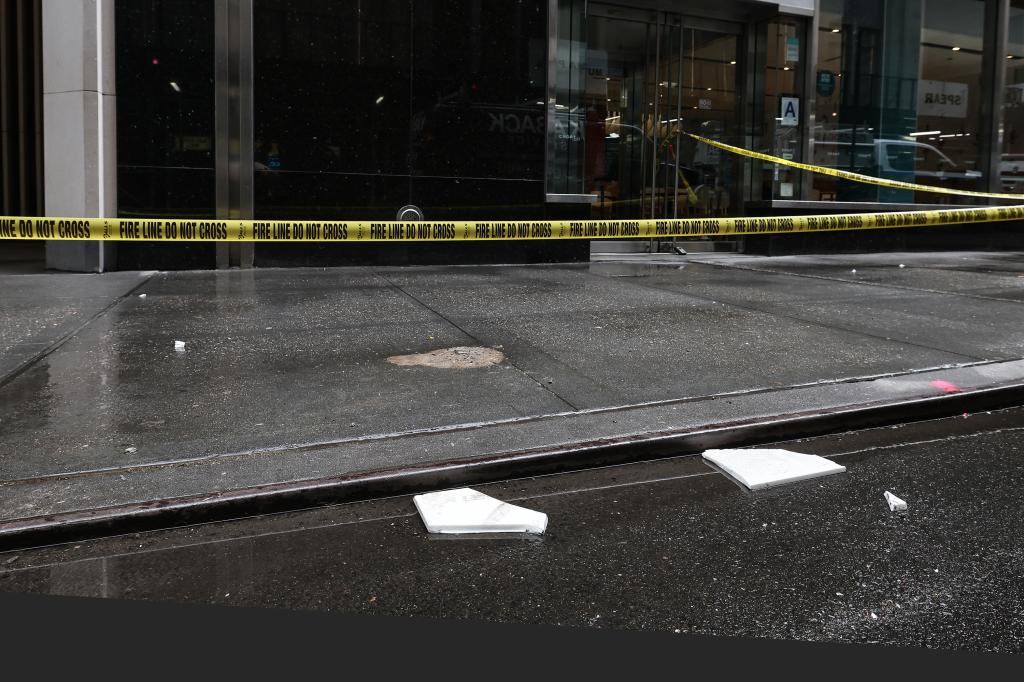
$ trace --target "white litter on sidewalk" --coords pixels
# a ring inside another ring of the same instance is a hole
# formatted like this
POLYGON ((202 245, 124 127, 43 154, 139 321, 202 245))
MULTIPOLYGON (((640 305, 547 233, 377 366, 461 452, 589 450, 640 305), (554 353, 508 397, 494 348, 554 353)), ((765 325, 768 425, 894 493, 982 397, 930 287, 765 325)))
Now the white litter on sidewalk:
POLYGON ((703 457, 750 489, 760 489, 837 473, 845 472, 846 468, 828 459, 815 455, 798 453, 782 449, 714 449, 703 452, 703 457))
POLYGON ((147 294, 143 293, 144 294, 140 294, 137 296, 141 299, 145 299, 147 296, 147 294))
POLYGON ((175 350, 178 351, 184 351, 185 347, 185 342, 177 340, 175 340, 174 345, 175 350))
POLYGON ((888 504, 891 511, 902 511, 907 509, 907 503, 902 499, 897 497, 889 491, 885 491, 884 496, 888 504))
POLYGON ((506 503, 469 488, 461 488, 413 496, 414 503, 428 531, 432 533, 487 533, 500 532, 541 534, 546 530, 547 514, 506 503))

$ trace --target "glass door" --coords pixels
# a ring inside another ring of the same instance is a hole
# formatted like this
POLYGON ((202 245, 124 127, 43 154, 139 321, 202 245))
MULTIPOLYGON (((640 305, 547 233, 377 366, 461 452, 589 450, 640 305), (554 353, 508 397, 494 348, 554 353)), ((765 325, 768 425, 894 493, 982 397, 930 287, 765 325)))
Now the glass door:
MULTIPOLYGON (((706 24, 699 27, 689 23, 682 29, 682 107, 677 130, 742 147, 739 89, 740 77, 739 57, 740 35, 739 26, 706 24)), ((741 163, 739 157, 681 135, 678 145, 680 170, 678 176, 681 193, 679 217, 711 217, 737 215, 741 183, 741 163)))
POLYGON ((679 52, 679 22, 667 21, 662 13, 596 5, 589 5, 587 17, 587 42, 585 95, 586 129, 584 144, 584 192, 598 197, 592 208, 594 218, 646 218, 664 216, 667 197, 665 168, 667 128, 658 122, 666 118, 676 118, 678 111, 678 58, 674 64, 664 56, 679 52))
POLYGON ((604 219, 689 217, 726 215, 736 207, 740 178, 737 160, 686 137, 684 131, 733 143, 739 142, 739 25, 694 23, 679 15, 589 3, 586 13, 584 71, 577 111, 584 112, 582 148, 583 192, 595 196, 591 216, 604 219))

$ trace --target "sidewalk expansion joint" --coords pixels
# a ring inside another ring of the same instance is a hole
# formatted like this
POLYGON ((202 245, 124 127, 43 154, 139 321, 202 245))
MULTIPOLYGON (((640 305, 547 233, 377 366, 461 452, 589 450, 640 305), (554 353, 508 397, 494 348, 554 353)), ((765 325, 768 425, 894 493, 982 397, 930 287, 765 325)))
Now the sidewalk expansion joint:
POLYGON ((148 275, 126 292, 117 296, 114 300, 70 331, 65 334, 17 367, 0 377, 0 390, 8 384, 42 360, 56 351, 94 322, 102 317, 108 312, 151 280, 152 275, 148 275))
MULTIPOLYGON (((467 337, 474 340, 479 345, 486 346, 487 344, 453 320, 394 282, 384 274, 377 272, 376 276, 384 280, 388 286, 404 295, 425 309, 442 319, 467 337)), ((538 380, 528 372, 514 363, 510 359, 506 359, 507 363, 532 381, 538 386, 566 405, 575 412, 578 408, 569 401, 552 390, 542 382, 538 380)))

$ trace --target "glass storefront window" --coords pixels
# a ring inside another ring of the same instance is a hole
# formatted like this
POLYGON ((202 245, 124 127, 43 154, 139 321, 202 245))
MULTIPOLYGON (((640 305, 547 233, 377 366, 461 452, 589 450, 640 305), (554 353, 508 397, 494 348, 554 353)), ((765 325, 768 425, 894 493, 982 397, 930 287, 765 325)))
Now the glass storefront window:
MULTIPOLYGON (((902 181, 974 191, 985 189, 985 151, 980 146, 984 7, 984 0, 909 0, 897 3, 880 0, 821 0, 816 88, 813 163, 902 181)), ((812 199, 822 200, 923 203, 974 203, 968 198, 931 192, 883 188, 814 175, 812 199)))
POLYGON ((427 219, 536 215, 543 206, 547 3, 542 0, 495 4, 481 0, 385 0, 352 2, 256 0, 254 10, 255 215, 260 218, 334 218, 341 214, 355 218, 391 219, 403 204, 420 206, 427 219))
POLYGON ((1005 87, 1002 104, 1003 122, 1002 147, 999 167, 1001 192, 1024 193, 1024 0, 1011 0, 1009 9, 1007 54, 1004 61, 1005 75, 1005 87))
POLYGON ((117 37, 116 75, 118 135, 118 207, 121 216, 149 216, 156 215, 213 217, 215 208, 214 184, 214 38, 212 5, 198 0, 162 0, 156 3, 117 2, 115 9, 117 37))
MULTIPOLYGON (((756 48, 760 63, 755 66, 753 77, 763 82, 763 112, 758 116, 763 122, 760 132, 763 151, 777 157, 801 162, 803 155, 804 126, 803 121, 804 89, 805 21, 795 17, 780 17, 758 28, 756 35, 759 42, 764 42, 756 48)), ((763 199, 802 199, 800 171, 785 166, 754 161, 752 197, 763 199)))
POLYGON ((587 45, 585 33, 585 0, 557 0, 557 16, 549 18, 556 22, 557 30, 555 45, 555 72, 547 74, 554 86, 553 92, 549 92, 546 114, 550 122, 547 132, 548 144, 548 159, 546 189, 547 194, 575 195, 583 193, 583 145, 586 117, 582 100, 585 80, 584 64, 587 58, 587 45))
MULTIPOLYGON (((145 3, 120 0, 115 4, 116 48, 117 175, 118 215, 122 217, 214 217, 216 208, 214 89, 214 4, 200 0, 161 0, 145 3)), ((214 248, 208 244, 125 243, 117 245, 118 268, 152 267, 169 268, 214 267, 214 248)))
POLYGON ((554 123, 549 128, 548 194, 590 194, 590 215, 595 218, 662 218, 725 215, 736 208, 741 180, 738 158, 685 136, 687 132, 738 145, 740 139, 742 69, 739 52, 743 31, 742 24, 593 2, 559 1, 553 99, 554 123))

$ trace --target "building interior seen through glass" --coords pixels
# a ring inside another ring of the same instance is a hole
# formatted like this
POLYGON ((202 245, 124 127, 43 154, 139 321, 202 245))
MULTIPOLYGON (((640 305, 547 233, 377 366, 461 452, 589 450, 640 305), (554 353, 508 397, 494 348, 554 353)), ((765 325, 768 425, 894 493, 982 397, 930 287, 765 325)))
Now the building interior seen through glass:
POLYGON ((582 122, 583 193, 595 196, 591 214, 596 218, 667 217, 726 215, 735 205, 739 183, 737 159, 685 136, 686 131, 727 142, 738 141, 738 63, 739 27, 713 28, 691 26, 678 15, 591 4, 587 6, 585 77, 575 84, 581 90, 575 101, 577 120, 582 122))
MULTIPOLYGON (((763 111, 758 117, 764 123, 759 135, 765 152, 784 159, 802 161, 802 147, 804 132, 802 110, 805 43, 803 37, 806 22, 797 17, 781 17, 768 22, 755 33, 756 39, 764 45, 754 52, 765 62, 754 67, 752 75, 755 79, 763 79, 763 111)), ((786 166, 750 160, 754 170, 752 177, 761 177, 761 187, 752 182, 752 199, 801 199, 802 195, 800 182, 801 172, 786 166)))
POLYGON ((1002 191, 1017 193, 1024 193, 1024 0, 1011 0, 1009 9, 1007 54, 1005 64, 1005 86, 1003 102, 1003 142, 999 167, 1002 191))
MULTIPOLYGON (((981 115, 984 0, 820 0, 813 163, 892 179, 966 190, 983 190, 985 162, 979 139, 981 115)), ((936 203, 969 203, 968 198, 923 191, 885 188, 815 174, 811 199, 825 200, 936 203)))

